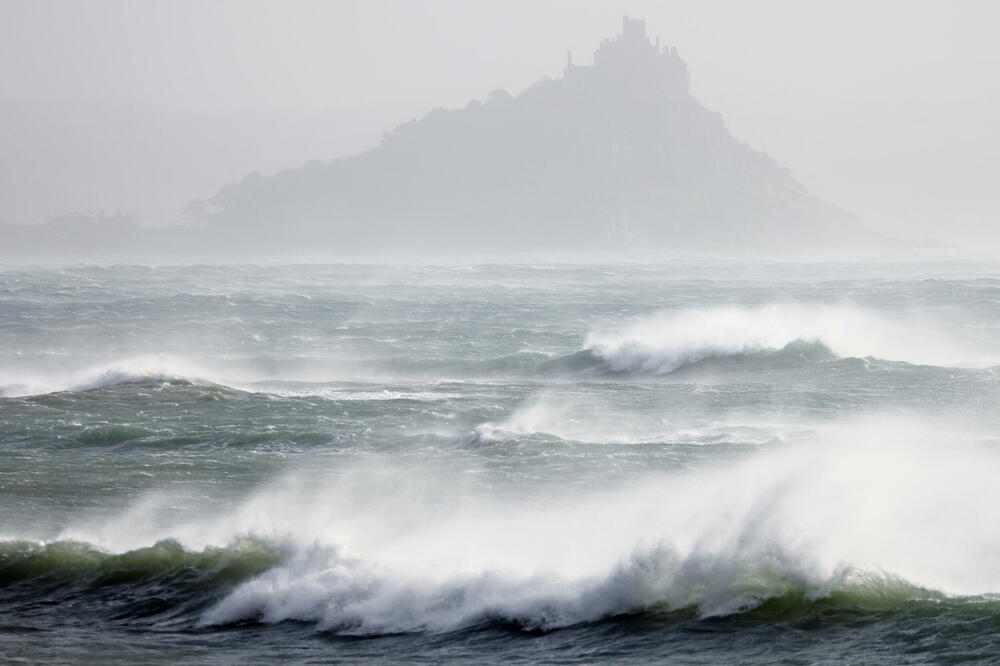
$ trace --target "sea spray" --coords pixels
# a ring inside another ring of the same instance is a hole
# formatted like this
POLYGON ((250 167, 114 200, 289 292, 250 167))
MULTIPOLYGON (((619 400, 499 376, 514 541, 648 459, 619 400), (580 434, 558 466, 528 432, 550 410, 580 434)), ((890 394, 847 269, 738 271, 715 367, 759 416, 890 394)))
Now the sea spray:
POLYGON ((583 345, 605 361, 614 372, 638 371, 668 373, 687 365, 711 358, 731 357, 787 348, 798 343, 816 343, 827 349, 832 356, 876 357, 882 359, 947 365, 962 362, 955 342, 941 332, 931 335, 925 330, 920 338, 914 339, 915 323, 890 318, 854 307, 770 304, 756 307, 722 306, 686 309, 645 317, 624 325, 616 324, 588 334, 583 345))
POLYGON ((0 656, 53 662, 139 660, 148 653, 204 664, 225 655, 238 661, 389 660, 406 654, 425 662, 538 660, 772 663, 777 653, 816 664, 838 659, 890 663, 903 652, 914 662, 993 661, 999 649, 995 522, 999 383, 989 360, 1000 357, 1000 283, 986 265, 755 265, 671 262, 657 265, 431 266, 199 266, 27 269, 0 273, 0 382, 9 388, 0 400, 0 550, 10 576, 0 584, 0 656), (41 388, 11 392, 15 382, 41 388))
MULTIPOLYGON (((804 600, 876 598, 875 586, 889 584, 897 601, 943 594, 973 595, 1000 592, 1000 578, 991 562, 1000 540, 988 526, 1000 516, 983 507, 1000 506, 994 475, 1000 463, 996 453, 967 436, 894 420, 873 420, 832 430, 818 441, 757 453, 734 464, 646 476, 625 486, 565 497, 543 494, 521 502, 496 497, 474 481, 455 482, 460 470, 447 466, 401 465, 374 457, 353 470, 331 473, 302 471, 259 491, 227 516, 203 515, 145 538, 174 540, 191 551, 222 546, 242 537, 279 544, 285 554, 280 564, 238 588, 202 615, 202 623, 303 620, 331 630, 361 633, 456 630, 489 619, 516 622, 528 627, 551 628, 654 608, 695 609, 701 617, 749 612, 775 599, 798 595, 804 600)), ((114 551, 116 530, 97 526, 65 532, 74 539, 98 541, 114 551)))

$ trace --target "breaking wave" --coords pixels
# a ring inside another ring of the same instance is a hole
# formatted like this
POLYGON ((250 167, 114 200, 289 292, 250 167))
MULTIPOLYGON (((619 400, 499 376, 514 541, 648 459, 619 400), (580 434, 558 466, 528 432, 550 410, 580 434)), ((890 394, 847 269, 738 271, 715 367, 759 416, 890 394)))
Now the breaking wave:
POLYGON ((189 622, 204 626, 252 622, 271 623, 295 621, 315 623, 317 629, 347 635, 450 631, 497 621, 531 630, 548 630, 623 615, 684 612, 707 618, 747 613, 760 619, 785 619, 806 614, 817 608, 843 608, 867 611, 891 611, 911 603, 974 602, 1000 614, 1000 600, 983 597, 954 599, 883 572, 844 569, 820 584, 776 555, 754 562, 686 561, 676 552, 660 547, 632 555, 606 575, 574 580, 550 573, 518 576, 502 569, 454 575, 448 578, 407 575, 366 564, 331 547, 314 547, 283 561, 280 549, 254 539, 238 539, 226 546, 190 551, 171 539, 115 555, 81 542, 0 541, 0 585, 8 586, 7 603, 44 596, 46 603, 57 603, 84 593, 106 608, 109 601, 117 618, 132 620, 187 617, 189 622), (149 596, 154 602, 135 602, 149 596))
POLYGON ((636 553, 604 575, 572 580, 554 573, 517 576, 502 569, 486 572, 471 572, 445 579, 373 569, 351 560, 331 558, 323 570, 302 571, 300 561, 274 569, 241 586, 202 615, 201 625, 214 625, 253 621, 272 623, 290 620, 314 622, 319 630, 345 634, 368 635, 422 631, 452 631, 489 622, 510 623, 528 630, 550 630, 617 616, 651 612, 691 612, 702 618, 748 613, 799 615, 818 605, 868 610, 891 610, 913 601, 946 599, 944 594, 916 586, 887 573, 844 569, 820 583, 777 554, 754 561, 709 560, 687 559, 674 550, 656 548, 643 553, 636 553))
POLYGON ((111 387, 123 384, 149 382, 223 384, 209 379, 210 373, 204 368, 175 356, 159 354, 135 356, 87 368, 72 371, 25 374, 0 377, 0 397, 18 397, 68 391, 84 391, 111 387))
POLYGON ((848 358, 861 358, 951 367, 988 367, 983 351, 962 347, 938 327, 919 322, 897 320, 848 306, 771 305, 755 307, 712 307, 680 310, 595 329, 585 336, 583 348, 569 354, 524 350, 492 358, 474 358, 446 362, 434 359, 402 360, 394 356, 370 358, 344 365, 341 361, 300 357, 239 358, 204 362, 166 354, 144 354, 71 371, 0 373, 0 397, 16 397, 64 391, 82 391, 150 381, 205 384, 285 396, 312 396, 340 400, 440 400, 446 397, 418 389, 400 391, 344 390, 343 386, 329 387, 345 377, 358 384, 375 379, 409 382, 449 376, 482 377, 596 376, 626 373, 668 374, 694 366, 748 372, 769 368, 784 368, 848 358))
POLYGON ((592 332, 586 338, 584 347, 614 372, 642 372, 664 374, 708 360, 742 358, 773 361, 819 361, 847 357, 869 357, 941 365, 958 363, 959 353, 948 340, 925 329, 915 336, 914 323, 895 322, 856 308, 827 306, 769 305, 758 307, 718 307, 682 310, 639 320, 623 327, 614 327, 592 332))
POLYGON ((996 452, 971 443, 931 441, 922 429, 891 422, 831 435, 830 441, 758 453, 738 463, 651 476, 619 487, 566 496, 544 494, 502 498, 473 483, 464 468, 372 458, 360 468, 303 471, 257 492, 231 511, 212 511, 187 523, 157 527, 156 514, 144 515, 142 506, 106 522, 67 527, 55 540, 94 544, 34 546, 13 558, 24 571, 64 571, 62 548, 73 551, 65 559, 86 572, 129 569, 130 557, 142 562, 139 572, 175 567, 210 569, 238 543, 276 544, 252 553, 260 568, 196 612, 199 624, 306 622, 321 630, 347 634, 451 631, 494 621, 545 630, 632 613, 688 612, 700 617, 808 612, 819 604, 888 611, 908 603, 967 603, 954 595, 970 595, 996 612, 1000 580, 995 564, 1000 542, 993 525, 1000 518, 996 452))
POLYGON ((426 385, 413 386, 412 382, 405 387, 371 389, 363 382, 337 382, 331 377, 319 381, 308 373, 297 373, 298 359, 289 360, 290 370, 281 368, 280 360, 261 364, 260 359, 235 360, 220 368, 168 354, 148 354, 129 357, 77 370, 65 371, 54 370, 20 374, 8 373, 0 374, 0 397, 23 397, 53 393, 89 391, 133 384, 164 384, 176 386, 196 386, 220 390, 265 393, 282 397, 315 397, 338 401, 356 402, 405 401, 430 402, 443 401, 460 397, 455 393, 426 389, 426 385), (258 364, 271 367, 258 368, 258 364))

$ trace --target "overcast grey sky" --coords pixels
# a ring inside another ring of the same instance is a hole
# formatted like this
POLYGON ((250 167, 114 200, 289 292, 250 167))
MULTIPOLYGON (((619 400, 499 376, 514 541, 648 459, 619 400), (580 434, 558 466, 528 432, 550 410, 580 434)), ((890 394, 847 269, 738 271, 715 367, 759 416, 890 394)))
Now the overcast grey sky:
MULTIPOLYGON (((352 133, 374 142, 373 117, 405 120, 434 106, 459 106, 500 86, 517 93, 544 75, 559 76, 569 48, 578 62, 588 62, 600 39, 618 32, 622 13, 646 18, 650 33, 679 48, 691 71, 694 95, 720 113, 737 138, 771 154, 819 196, 862 214, 870 226, 892 233, 971 241, 1000 239, 1000 195, 995 181, 1000 151, 1000 41, 996 37, 1000 3, 983 0, 828 0, 683 1, 455 0, 272 1, 256 0, 0 0, 0 100, 90 101, 137 104, 168 110, 227 112, 250 109, 296 113, 334 109, 342 112, 329 132, 344 139, 316 146, 317 158, 336 157, 322 152, 357 149, 352 133)), ((297 166, 287 152, 275 149, 273 161, 261 157, 245 171, 297 166)), ((0 157, 0 174, 37 167, 0 157)), ((263 152, 281 136, 260 136, 263 152)))

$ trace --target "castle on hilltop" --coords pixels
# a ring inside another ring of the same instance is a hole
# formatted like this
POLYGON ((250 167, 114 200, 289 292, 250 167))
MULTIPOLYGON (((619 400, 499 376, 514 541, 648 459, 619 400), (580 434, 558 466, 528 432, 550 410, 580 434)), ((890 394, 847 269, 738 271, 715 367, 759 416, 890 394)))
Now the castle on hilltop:
POLYGON ((546 77, 514 96, 498 89, 458 110, 435 109, 386 133, 378 146, 358 155, 265 176, 250 177, 224 187, 212 199, 188 207, 193 221, 204 220, 191 234, 230 250, 238 238, 241 246, 267 249, 326 247, 350 255, 425 252, 519 252, 633 249, 639 251, 774 252, 776 248, 827 248, 869 242, 853 231, 854 216, 817 200, 776 161, 733 137, 720 116, 691 95, 687 66, 675 49, 647 36, 646 21, 625 16, 619 34, 598 44, 591 63, 576 65, 569 56, 563 77, 546 77))
POLYGON ((592 66, 574 64, 571 52, 567 54, 567 64, 563 74, 566 80, 578 80, 584 77, 597 76, 627 83, 632 82, 643 85, 652 85, 669 94, 688 96, 690 87, 690 80, 686 64, 679 56, 676 47, 661 46, 659 36, 652 42, 646 34, 646 20, 624 16, 622 20, 622 32, 615 39, 605 39, 595 51, 592 66))

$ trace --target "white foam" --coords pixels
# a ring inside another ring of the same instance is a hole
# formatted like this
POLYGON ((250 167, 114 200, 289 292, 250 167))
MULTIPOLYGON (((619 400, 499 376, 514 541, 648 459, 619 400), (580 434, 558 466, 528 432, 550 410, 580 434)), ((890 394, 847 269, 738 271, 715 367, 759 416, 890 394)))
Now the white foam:
MULTIPOLYGON (((690 413, 683 422, 672 420, 661 410, 646 410, 594 400, 592 396, 581 396, 552 389, 533 394, 506 419, 498 422, 486 422, 475 427, 468 440, 489 443, 533 435, 547 435, 570 441, 600 444, 637 444, 663 442, 690 444, 714 444, 721 440, 731 443, 758 445, 780 440, 803 430, 803 426, 793 423, 782 423, 733 413, 729 418, 706 420, 690 413)), ((704 391, 702 387, 694 386, 692 392, 704 391)))
POLYGON ((397 401, 404 400, 424 402, 433 402, 446 401, 461 398, 462 394, 451 392, 404 391, 386 389, 369 391, 359 390, 348 390, 325 387, 291 388, 272 389, 263 384, 268 393, 289 397, 303 397, 312 396, 325 398, 330 400, 351 402, 358 401, 397 401))
POLYGON ((146 380, 161 380, 166 381, 179 379, 211 381, 212 373, 203 366, 175 355, 165 354, 141 354, 87 367, 61 370, 56 369, 45 372, 9 372, 0 376, 0 396, 7 397, 34 395, 64 391, 80 391, 106 387, 128 382, 146 380))
POLYGON ((996 452, 954 435, 942 426, 891 421, 844 429, 817 443, 773 450, 727 466, 657 475, 615 489, 580 491, 574 495, 513 492, 501 495, 478 484, 467 468, 373 460, 348 472, 318 470, 291 476, 259 492, 232 513, 205 508, 205 518, 174 525, 157 524, 163 502, 151 500, 108 522, 76 525, 59 536, 86 540, 112 550, 129 550, 170 536, 193 550, 248 535, 279 543, 286 555, 281 565, 244 584, 203 615, 206 625, 259 618, 269 622, 296 619, 339 631, 366 633, 449 630, 496 617, 539 627, 554 627, 657 606, 670 608, 693 607, 706 616, 739 612, 793 589, 810 598, 820 598, 885 572, 922 586, 955 594, 1000 593, 1000 533, 1000 486, 995 482, 1000 463, 996 452))
POLYGON ((685 365, 708 358, 731 356, 782 348, 796 341, 821 342, 839 357, 855 357, 874 356, 883 359, 942 365, 987 365, 992 361, 971 359, 969 355, 978 356, 950 337, 947 332, 927 322, 897 319, 850 306, 835 306, 771 304, 757 307, 730 306, 687 309, 655 315, 621 326, 614 326, 591 332, 583 345, 606 361, 613 370, 669 373, 685 365))

